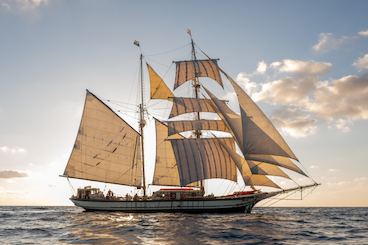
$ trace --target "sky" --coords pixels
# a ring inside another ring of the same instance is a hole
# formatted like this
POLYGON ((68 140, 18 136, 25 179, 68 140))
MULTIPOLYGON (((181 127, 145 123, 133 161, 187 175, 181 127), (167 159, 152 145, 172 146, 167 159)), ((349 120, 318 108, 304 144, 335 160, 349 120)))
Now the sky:
MULTIPOLYGON (((129 111, 120 115, 134 126, 138 127, 132 112, 137 99, 139 52, 132 42, 139 39, 147 61, 161 74, 172 89, 173 83, 173 70, 172 61, 190 58, 189 39, 185 29, 191 28, 196 44, 212 57, 220 58, 220 64, 251 96, 261 107, 280 131, 311 177, 322 184, 303 200, 289 200, 274 204, 281 206, 368 206, 368 68, 368 3, 364 1, 169 1, 25 0, 0 0, 0 205, 72 205, 68 199, 72 193, 72 189, 89 183, 77 181, 68 181, 61 177, 74 143, 83 107, 85 92, 87 88, 106 101, 116 110, 129 111)), ((162 113, 160 106, 152 102, 147 102, 150 113, 156 116, 162 113)), ((234 94, 229 85, 225 85, 226 91, 223 97, 233 101, 234 94)), ((148 167, 148 179, 152 178, 152 167, 148 167)), ((149 155, 154 154, 152 147, 146 146, 149 155)), ((148 133, 151 142, 155 137, 148 133)), ((122 187, 111 186, 115 191, 122 187)), ((214 88, 216 83, 207 83, 214 88)), ((152 123, 147 127, 152 129, 152 123)))

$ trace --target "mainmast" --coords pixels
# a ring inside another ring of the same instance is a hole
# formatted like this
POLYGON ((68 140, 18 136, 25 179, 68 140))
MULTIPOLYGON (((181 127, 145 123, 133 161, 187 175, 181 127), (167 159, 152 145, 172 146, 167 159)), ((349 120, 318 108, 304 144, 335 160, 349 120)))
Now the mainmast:
MULTIPOLYGON (((195 74, 195 78, 194 76, 192 85, 194 90, 195 98, 198 99, 199 97, 200 88, 200 84, 197 75, 198 75, 197 66, 197 60, 195 47, 193 37, 192 39, 192 34, 190 29, 188 29, 187 32, 190 37, 191 41, 191 45, 192 51, 191 50, 193 63, 195 74)), ((201 130, 196 129, 194 132, 195 137, 197 138, 201 138, 202 133, 201 130)), ((200 186, 201 190, 204 190, 204 184, 202 179, 200 182, 200 186)), ((200 120, 200 112, 198 111, 195 118, 196 120, 200 120)))
POLYGON ((142 161, 142 165, 143 185, 143 196, 146 196, 146 185, 145 170, 145 166, 144 145, 144 127, 146 123, 144 115, 145 111, 144 98, 143 77, 143 55, 141 51, 140 45, 138 41, 134 41, 134 45, 136 45, 140 50, 140 82, 141 102, 139 105, 139 116, 140 114, 139 120, 139 124, 141 143, 142 161))

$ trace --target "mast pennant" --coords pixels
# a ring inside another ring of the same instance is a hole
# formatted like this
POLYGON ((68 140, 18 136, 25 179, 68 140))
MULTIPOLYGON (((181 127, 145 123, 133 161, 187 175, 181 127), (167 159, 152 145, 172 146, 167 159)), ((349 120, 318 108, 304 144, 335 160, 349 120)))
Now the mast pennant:
POLYGON ((140 134, 136 131, 105 104, 93 94, 87 91, 84 109, 77 137, 70 157, 63 175, 68 177, 117 184, 142 187, 142 162, 140 148, 140 134))

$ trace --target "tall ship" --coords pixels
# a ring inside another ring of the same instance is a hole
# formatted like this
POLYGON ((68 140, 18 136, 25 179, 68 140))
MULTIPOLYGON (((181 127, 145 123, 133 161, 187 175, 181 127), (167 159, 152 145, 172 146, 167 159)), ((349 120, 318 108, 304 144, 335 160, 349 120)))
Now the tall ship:
POLYGON ((137 107, 139 130, 135 129, 104 101, 91 92, 87 90, 81 121, 75 142, 62 177, 80 179, 133 187, 136 195, 127 194, 120 196, 111 191, 105 192, 90 186, 80 188, 70 199, 75 205, 89 211, 156 212, 237 212, 250 213, 253 207, 260 201, 290 192, 301 191, 318 185, 303 169, 298 159, 281 135, 264 113, 234 79, 221 68, 218 59, 211 58, 199 48, 188 31, 190 37, 191 59, 173 62, 175 69, 174 87, 172 91, 150 64, 146 63, 138 41, 133 42, 140 50, 139 103, 137 107), (148 93, 150 100, 164 100, 172 107, 168 117, 148 117, 147 102, 148 93), (155 158, 152 184, 146 182, 146 169, 154 166, 146 166, 146 159, 153 156, 145 154, 145 144, 147 135, 151 137, 155 136, 155 158), (238 190, 222 195, 212 195, 208 190, 212 179, 226 180, 237 185, 238 190), (236 95, 238 108, 231 108, 228 102, 215 95, 224 90, 224 84, 236 95), (175 96, 178 87, 190 82, 190 96, 175 96), (153 120, 155 125, 155 133, 148 133, 145 128, 147 120, 153 120), (274 176, 296 184, 287 188, 276 182, 274 176), (308 184, 298 185, 295 180, 299 175, 309 180, 308 184), (146 69, 148 73, 149 86, 145 84, 144 75, 146 69), (154 187, 158 189, 150 195, 148 189, 154 187))

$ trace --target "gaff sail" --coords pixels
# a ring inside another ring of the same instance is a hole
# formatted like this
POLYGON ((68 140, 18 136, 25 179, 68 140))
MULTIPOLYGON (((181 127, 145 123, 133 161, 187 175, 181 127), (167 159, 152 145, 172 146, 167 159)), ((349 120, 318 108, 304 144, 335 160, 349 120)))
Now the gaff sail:
POLYGON ((89 91, 87 91, 83 114, 75 143, 70 157, 64 172, 64 175, 68 177, 117 184, 142 187, 142 164, 140 148, 140 134, 135 130, 104 103, 89 91))

